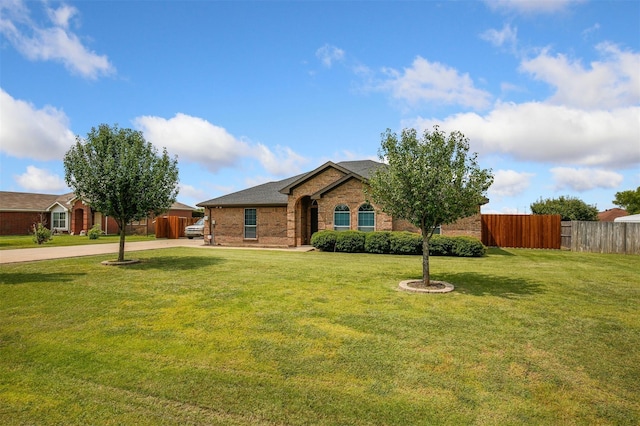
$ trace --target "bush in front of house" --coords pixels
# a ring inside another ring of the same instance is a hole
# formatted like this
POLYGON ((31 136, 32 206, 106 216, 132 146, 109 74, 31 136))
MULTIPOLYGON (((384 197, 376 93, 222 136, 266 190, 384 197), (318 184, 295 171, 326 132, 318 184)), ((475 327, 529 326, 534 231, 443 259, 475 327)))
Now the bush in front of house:
POLYGON ((101 236, 101 232, 100 228, 96 225, 94 225, 87 233, 88 236, 90 240, 94 240, 99 238, 101 236))
POLYGON ((335 251, 339 252, 356 253, 365 252, 365 241, 366 237, 364 232, 358 231, 342 231, 337 233, 335 247, 335 251))
POLYGON ((434 235, 431 239, 429 243, 429 256, 453 256, 453 248, 455 244, 454 242, 455 238, 439 235, 434 235))
POLYGON ((42 222, 33 225, 33 241, 39 245, 41 245, 48 241, 52 239, 51 232, 48 228, 46 228, 42 222))
MULTIPOLYGON (((351 231, 341 231, 327 230, 317 232, 312 236, 311 243, 314 247, 322 251, 331 251, 355 253, 360 252, 383 254, 418 255, 422 254, 422 236, 418 233, 382 231, 371 232, 351 231)), ((486 254, 486 247, 476 238, 463 236, 451 237, 439 235, 435 235, 430 239, 429 250, 430 256, 482 257, 486 254)))
POLYGON ((365 252, 370 253, 386 254, 390 253, 390 238, 391 232, 385 231, 379 231, 375 232, 367 232, 365 236, 365 252))
POLYGON ((467 237, 462 236, 458 237, 452 238, 453 242, 453 246, 452 255, 460 257, 483 257, 486 253, 486 247, 478 239, 471 237, 467 237))
POLYGON ((311 244, 317 249, 324 251, 331 252, 335 251, 336 240, 336 236, 337 232, 332 230, 323 230, 325 231, 320 231, 313 234, 311 240, 311 244))
POLYGON ((401 232, 392 232, 390 236, 390 253, 392 254, 407 255, 422 254, 422 237, 420 234, 403 231, 401 232))

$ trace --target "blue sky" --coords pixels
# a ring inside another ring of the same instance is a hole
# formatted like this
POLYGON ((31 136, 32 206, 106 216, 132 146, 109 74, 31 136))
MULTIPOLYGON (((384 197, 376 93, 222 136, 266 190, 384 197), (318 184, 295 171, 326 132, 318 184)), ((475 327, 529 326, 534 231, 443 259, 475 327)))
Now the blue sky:
POLYGON ((0 0, 0 190, 45 193, 67 193, 62 158, 76 138, 102 123, 141 130, 149 142, 178 156, 180 173, 179 201, 190 205, 254 185, 310 170, 327 161, 376 159, 382 133, 388 128, 398 132, 403 128, 458 130, 466 135, 482 166, 493 170, 496 179, 483 212, 502 213, 528 212, 532 201, 564 195, 576 196, 602 210, 613 207, 614 193, 640 186, 640 2, 636 1, 385 1, 86 1, 72 2, 0 0))

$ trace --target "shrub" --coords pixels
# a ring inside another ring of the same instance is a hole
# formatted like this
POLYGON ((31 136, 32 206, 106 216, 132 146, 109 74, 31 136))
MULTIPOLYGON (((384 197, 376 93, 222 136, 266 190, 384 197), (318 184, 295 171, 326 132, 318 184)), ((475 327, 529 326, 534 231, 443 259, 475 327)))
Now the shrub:
POLYGON ((324 251, 335 251, 336 240, 336 236, 337 232, 332 230, 323 230, 325 231, 320 231, 313 234, 311 240, 311 244, 317 249, 324 251))
POLYGON ((386 254, 390 252, 390 237, 391 233, 384 231, 380 231, 376 232, 370 232, 366 233, 365 238, 365 251, 368 253, 373 253, 386 254))
POLYGON ((480 240, 472 237, 456 237, 453 241, 453 247, 452 254, 456 256, 463 257, 483 257, 486 253, 486 247, 482 244, 480 240))
POLYGON ((51 232, 48 228, 46 228, 42 222, 33 225, 33 241, 39 245, 41 245, 46 242, 52 239, 51 232))
POLYGON ((95 225, 87 232, 89 239, 93 240, 98 239, 101 235, 101 231, 98 225, 95 225))
POLYGON ((453 253, 453 249, 454 243, 453 238, 445 236, 439 235, 434 235, 431 239, 429 245, 429 256, 451 256, 453 253))
POLYGON ((365 233, 360 231, 342 231, 337 233, 335 247, 335 251, 353 253, 364 252, 365 248, 365 233))
POLYGON ((390 252, 394 254, 410 255, 415 254, 422 254, 422 236, 419 234, 407 232, 393 232, 390 236, 390 252))

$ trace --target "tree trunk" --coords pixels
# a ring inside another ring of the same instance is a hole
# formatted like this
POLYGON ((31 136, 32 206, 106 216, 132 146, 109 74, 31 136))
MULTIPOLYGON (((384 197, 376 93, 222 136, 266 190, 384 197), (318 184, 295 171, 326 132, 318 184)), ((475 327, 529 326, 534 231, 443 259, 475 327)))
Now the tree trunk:
POLYGON ((122 262, 124 261, 124 257, 125 237, 125 233, 126 231, 124 226, 121 226, 120 229, 119 251, 118 256, 118 262, 122 262))
POLYGON ((430 284, 429 258, 429 239, 426 233, 425 234, 426 230, 423 230, 423 243, 422 247, 423 251, 422 264, 423 268, 423 282, 425 286, 429 286, 430 284))

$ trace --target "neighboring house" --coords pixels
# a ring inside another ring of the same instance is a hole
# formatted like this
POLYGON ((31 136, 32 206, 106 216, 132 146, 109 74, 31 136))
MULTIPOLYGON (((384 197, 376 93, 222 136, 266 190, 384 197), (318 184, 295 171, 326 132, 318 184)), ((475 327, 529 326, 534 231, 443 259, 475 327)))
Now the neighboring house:
POLYGON ((602 222, 611 222, 620 217, 626 216, 629 214, 626 210, 619 208, 612 208, 598 213, 598 220, 602 222))
MULTIPOLYGON (((96 224, 107 234, 116 234, 120 231, 114 219, 103 215, 99 212, 93 210, 73 193, 58 195, 0 191, 0 235, 25 235, 31 233, 34 223, 42 222, 54 232, 76 234, 86 232, 96 224)), ((127 231, 134 233, 155 233, 152 217, 127 225, 127 231)), ((174 215, 191 217, 194 208, 181 203, 174 203, 166 215, 174 215)))
MULTIPOLYGON (((380 207, 370 202, 365 195, 364 186, 374 170, 384 164, 369 160, 362 161, 328 162, 312 171, 275 182, 267 183, 196 204, 205 208, 205 240, 209 240, 210 244, 228 246, 260 246, 291 247, 310 244, 311 236, 317 231, 332 229, 338 230, 389 231, 407 230, 417 232, 416 228, 406 221, 398 220, 381 211, 380 207)), ((467 235, 481 238, 480 205, 477 214, 451 225, 442 227, 441 233, 447 235, 467 235)))

